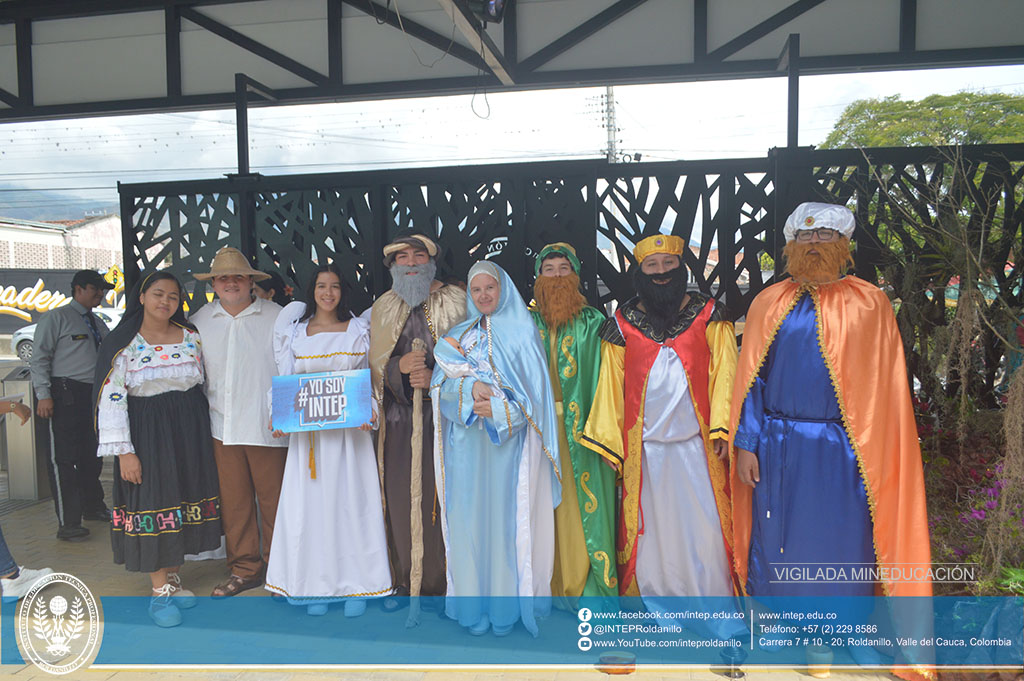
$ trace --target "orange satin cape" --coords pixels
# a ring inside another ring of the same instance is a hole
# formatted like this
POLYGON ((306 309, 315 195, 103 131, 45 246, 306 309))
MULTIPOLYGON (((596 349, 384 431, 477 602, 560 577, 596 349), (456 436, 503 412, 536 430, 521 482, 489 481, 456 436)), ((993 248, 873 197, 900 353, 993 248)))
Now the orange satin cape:
MULTIPOLYGON (((748 312, 731 405, 730 434, 736 432, 742 406, 783 320, 805 292, 812 296, 817 313, 818 340, 837 395, 845 429, 858 461, 869 504, 877 566, 884 569, 902 565, 931 566, 931 560, 922 463, 906 371, 902 342, 889 299, 880 289, 858 278, 849 275, 833 283, 811 286, 788 280, 768 287, 755 298, 748 312)), ((746 590, 752 517, 752 488, 740 482, 736 472, 736 455, 730 437, 734 563, 740 586, 746 590)), ((931 581, 886 581, 880 585, 885 596, 932 596, 931 581)))
POLYGON ((643 533, 643 515, 640 500, 643 481, 641 464, 645 400, 648 376, 662 347, 670 347, 678 356, 684 369, 700 426, 727 557, 731 562, 732 552, 730 538, 726 528, 730 527, 727 473, 723 463, 713 452, 709 429, 711 407, 709 394, 711 353, 706 336, 706 329, 716 301, 710 300, 685 331, 661 344, 650 339, 626 320, 619 310, 615 313, 625 342, 624 371, 624 455, 622 465, 622 497, 618 521, 617 550, 620 595, 638 595, 635 577, 638 542, 638 536, 643 533))

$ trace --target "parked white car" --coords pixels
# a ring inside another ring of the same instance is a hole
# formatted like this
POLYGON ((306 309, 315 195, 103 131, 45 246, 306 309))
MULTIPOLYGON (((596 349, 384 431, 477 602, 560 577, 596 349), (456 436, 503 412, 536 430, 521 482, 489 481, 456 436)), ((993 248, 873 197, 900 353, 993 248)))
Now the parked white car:
MULTIPOLYGON (((27 362, 31 359, 34 334, 37 324, 31 324, 17 330, 12 334, 11 343, 12 350, 22 361, 27 362)), ((112 330, 119 322, 124 310, 119 308, 102 307, 104 308, 94 308, 93 313, 108 326, 112 330)))

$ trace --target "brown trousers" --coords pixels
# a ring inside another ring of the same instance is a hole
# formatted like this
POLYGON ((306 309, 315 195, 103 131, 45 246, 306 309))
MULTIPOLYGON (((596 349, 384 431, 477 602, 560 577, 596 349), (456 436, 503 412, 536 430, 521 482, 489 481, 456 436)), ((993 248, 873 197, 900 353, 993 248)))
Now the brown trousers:
POLYGON ((245 445, 227 445, 213 438, 214 453, 220 482, 221 502, 221 516, 226 545, 227 561, 231 573, 246 580, 264 575, 270 549, 288 448, 245 445), (259 519, 257 520, 257 499, 259 506, 259 519), (260 542, 261 531, 263 538, 262 552, 260 542))

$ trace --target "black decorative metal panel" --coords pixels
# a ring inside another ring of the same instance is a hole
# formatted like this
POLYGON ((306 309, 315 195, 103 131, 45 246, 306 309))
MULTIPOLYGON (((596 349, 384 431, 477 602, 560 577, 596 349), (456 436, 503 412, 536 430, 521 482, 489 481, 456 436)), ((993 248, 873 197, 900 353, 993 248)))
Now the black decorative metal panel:
POLYGON ((763 286, 759 257, 765 246, 765 232, 773 199, 772 186, 763 161, 740 161, 727 168, 703 168, 695 164, 651 174, 619 174, 600 178, 596 184, 598 208, 598 244, 603 256, 598 259, 598 277, 607 289, 600 301, 605 304, 613 300, 623 301, 632 295, 633 286, 629 272, 633 248, 643 238, 660 233, 670 233, 682 237, 691 247, 683 256, 694 287, 717 296, 734 314, 741 315, 750 302, 749 282, 756 282, 755 292, 763 286))
POLYGON ((885 287, 899 303, 898 316, 910 375, 918 381, 926 394, 942 391, 953 395, 962 379, 952 370, 941 378, 928 357, 944 350, 935 342, 936 329, 946 325, 967 281, 981 290, 981 318, 970 340, 973 371, 968 392, 983 405, 995 407, 1000 358, 1008 351, 1003 338, 1011 339, 1024 302, 1024 204, 1024 144, 967 147, 913 148, 821 151, 812 155, 810 194, 821 200, 849 205, 856 213, 856 274, 885 287))
POLYGON ((288 284, 300 293, 307 284, 312 272, 318 265, 333 262, 343 263, 344 286, 351 296, 350 303, 354 309, 361 310, 371 302, 372 274, 363 255, 374 252, 374 244, 369 241, 374 233, 373 196, 367 188, 349 187, 283 191, 262 191, 254 193, 256 235, 256 268, 263 270, 277 270, 288 284))
POLYGON ((131 231, 123 230, 125 235, 130 233, 133 239, 124 241, 125 265, 133 272, 147 273, 159 268, 168 268, 175 272, 197 300, 189 302, 191 307, 198 308, 205 300, 206 284, 192 279, 191 273, 208 271, 214 254, 223 246, 241 247, 241 230, 237 211, 238 205, 237 195, 225 192, 137 195, 133 196, 122 193, 122 220, 130 219, 131 231), (135 262, 129 261, 129 254, 135 254, 135 262))
POLYGON ((877 282, 881 273, 907 257, 923 262, 940 255, 919 238, 921 226, 931 225, 954 203, 974 238, 986 240, 988 262, 1015 262, 1014 267, 993 269, 992 278, 1020 306, 1023 144, 954 149, 892 149, 852 150, 772 149, 767 158, 612 165, 599 161, 578 161, 210 180, 121 186, 126 272, 129 279, 160 265, 182 274, 206 270, 215 251, 223 245, 239 246, 261 270, 275 268, 299 290, 317 261, 336 260, 342 264, 354 309, 361 309, 391 284, 381 256, 382 246, 399 233, 418 231, 435 237, 443 249, 438 276, 463 280, 472 263, 487 256, 507 269, 527 299, 531 294, 534 253, 547 242, 564 241, 574 244, 584 264, 581 279, 592 303, 603 304, 631 297, 632 246, 653 233, 676 233, 692 245, 685 258, 694 286, 716 295, 737 318, 743 315, 754 295, 781 273, 782 224, 789 211, 800 201, 821 200, 848 204, 858 216, 856 266, 858 275, 877 282))

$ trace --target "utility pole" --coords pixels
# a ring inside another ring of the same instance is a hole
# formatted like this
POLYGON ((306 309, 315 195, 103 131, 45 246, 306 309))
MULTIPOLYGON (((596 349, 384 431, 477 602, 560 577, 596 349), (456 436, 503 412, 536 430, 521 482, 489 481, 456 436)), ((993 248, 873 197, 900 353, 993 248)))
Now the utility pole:
POLYGON ((605 125, 607 133, 607 145, 606 154, 608 163, 615 163, 617 159, 617 130, 615 114, 615 103, 613 86, 606 86, 605 103, 605 125))

